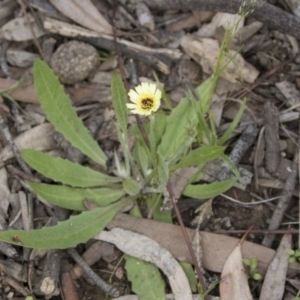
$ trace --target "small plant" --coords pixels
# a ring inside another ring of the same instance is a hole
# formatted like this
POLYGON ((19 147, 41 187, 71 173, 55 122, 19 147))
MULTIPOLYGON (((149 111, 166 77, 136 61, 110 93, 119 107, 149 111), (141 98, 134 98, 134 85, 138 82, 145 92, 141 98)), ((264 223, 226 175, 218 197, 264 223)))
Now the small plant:
POLYGON ((243 259, 243 263, 249 267, 249 278, 250 278, 257 281, 262 279, 262 275, 258 273, 257 268, 258 261, 257 257, 253 257, 251 260, 246 258, 243 259))
POLYGON ((289 258, 289 263, 292 263, 296 261, 300 261, 300 250, 286 249, 288 250, 286 250, 290 257, 289 258))

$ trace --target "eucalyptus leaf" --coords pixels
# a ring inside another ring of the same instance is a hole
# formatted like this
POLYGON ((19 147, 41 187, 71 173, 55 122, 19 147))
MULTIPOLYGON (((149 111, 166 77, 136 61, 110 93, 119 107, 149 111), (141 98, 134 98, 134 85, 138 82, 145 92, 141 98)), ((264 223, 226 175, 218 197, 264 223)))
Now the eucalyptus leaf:
POLYGON ((34 63, 34 67, 33 71, 35 88, 43 110, 46 114, 48 119, 59 133, 60 132, 74 147, 78 149, 84 154, 101 165, 106 167, 106 156, 95 140, 92 137, 84 126, 81 120, 77 115, 75 109, 73 108, 69 98, 65 93, 63 88, 58 79, 46 63, 39 59, 36 59, 34 63))
POLYGON ((75 188, 67 186, 60 185, 46 184, 39 183, 27 182, 31 189, 42 198, 48 202, 55 205, 68 209, 82 211, 87 210, 83 202, 83 200, 87 199, 91 200, 96 204, 100 206, 106 206, 119 199, 126 194, 122 189, 98 188, 93 189, 87 188, 75 188))
POLYGON ((40 249, 64 249, 74 247, 80 243, 84 243, 98 232, 104 229, 104 228, 113 218, 122 207, 130 201, 127 198, 114 204, 104 207, 94 209, 96 210, 82 212, 80 215, 72 216, 66 221, 60 222, 56 225, 52 227, 45 227, 41 229, 28 231, 20 230, 9 230, 0 232, 0 241, 6 242, 12 244, 29 248, 40 249))
POLYGON ((182 193, 183 195, 194 198, 201 199, 206 199, 215 197, 226 191, 234 185, 234 184, 237 180, 236 178, 232 178, 221 182, 217 182, 209 184, 189 185, 187 185, 182 193))
POLYGON ((116 177, 111 177, 109 176, 80 165, 61 158, 56 158, 46 153, 45 153, 31 149, 26 149, 21 152, 22 158, 33 168, 46 177, 58 182, 69 185, 75 187, 92 187, 101 186, 113 183, 120 182, 120 179, 116 177))

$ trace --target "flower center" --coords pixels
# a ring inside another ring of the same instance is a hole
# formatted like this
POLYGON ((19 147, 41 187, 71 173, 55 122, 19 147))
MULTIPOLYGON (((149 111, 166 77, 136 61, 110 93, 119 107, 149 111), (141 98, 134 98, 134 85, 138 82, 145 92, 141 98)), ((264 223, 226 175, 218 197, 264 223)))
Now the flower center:
POLYGON ((147 98, 143 99, 141 101, 141 108, 145 110, 151 110, 153 107, 154 102, 153 99, 147 98))

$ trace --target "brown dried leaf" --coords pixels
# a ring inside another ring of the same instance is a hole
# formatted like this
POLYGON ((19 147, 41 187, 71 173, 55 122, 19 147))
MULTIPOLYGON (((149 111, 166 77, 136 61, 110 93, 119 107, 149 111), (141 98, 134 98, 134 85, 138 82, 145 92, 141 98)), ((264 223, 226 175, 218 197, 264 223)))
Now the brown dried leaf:
MULTIPOLYGON (((55 141, 53 138, 53 127, 50 123, 46 123, 37 126, 21 134, 17 137, 14 140, 19 150, 28 149, 33 149, 43 151, 49 150, 55 148, 55 141)), ((10 146, 6 146, 0 153, 0 161, 3 162, 15 156, 14 155, 10 146)))
POLYGON ((55 6, 57 10, 58 10, 63 14, 75 22, 85 27, 97 32, 112 35, 112 27, 92 3, 90 0, 80 1, 82 0, 67 0, 63 1, 57 0, 50 0, 51 4, 55 6))
MULTIPOLYGON (((194 35, 188 34, 181 39, 181 45, 185 52, 192 58, 202 66, 203 72, 208 74, 212 74, 214 69, 216 68, 218 57, 220 50, 219 42, 216 40, 208 38, 199 38, 194 35)), ((227 65, 226 69, 222 72, 221 77, 224 78, 233 83, 235 83, 239 81, 253 83, 257 77, 259 73, 254 67, 245 61, 241 55, 232 50, 229 49, 228 56, 224 58, 224 65, 228 62, 230 58, 233 58, 231 62, 227 65)))
POLYGON ((270 300, 268 299, 276 300, 280 300, 282 299, 285 287, 285 281, 288 268, 289 264, 289 255, 286 250, 292 248, 291 241, 291 234, 285 234, 282 238, 281 242, 275 256, 269 266, 266 274, 260 296, 259 300, 270 300))
POLYGON ((253 300, 249 287, 247 277, 245 273, 243 263, 242 261, 241 244, 239 243, 232 252, 227 259, 224 265, 221 275, 221 279, 219 287, 220 293, 220 300, 253 300))

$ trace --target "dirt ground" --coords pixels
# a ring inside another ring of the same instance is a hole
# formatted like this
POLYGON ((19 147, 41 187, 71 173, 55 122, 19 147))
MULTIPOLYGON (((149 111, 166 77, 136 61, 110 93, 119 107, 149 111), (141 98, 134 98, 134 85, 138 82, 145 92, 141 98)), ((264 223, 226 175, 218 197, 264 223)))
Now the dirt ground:
MULTIPOLYGON (((0 178, 0 231, 12 229, 36 229, 54 225, 53 220, 66 220, 73 212, 46 205, 31 192, 24 180, 52 181, 28 167, 19 154, 19 150, 31 148, 51 153, 83 165, 90 164, 85 156, 67 142, 62 135, 54 131, 41 107, 33 82, 33 61, 39 57, 50 66, 58 77, 78 114, 107 157, 111 170, 115 164, 114 151, 122 154, 115 125, 115 116, 112 106, 110 85, 113 71, 117 70, 132 88, 139 82, 157 82, 169 100, 163 101, 160 109, 167 114, 188 94, 188 90, 196 88, 213 74, 222 42, 229 24, 236 24, 227 47, 229 57, 234 56, 234 63, 228 65, 218 80, 212 99, 209 115, 213 118, 218 136, 222 135, 234 120, 242 103, 246 98, 246 107, 239 123, 227 141, 225 153, 237 167, 243 180, 225 192, 209 199, 198 199, 181 195, 176 203, 198 258, 203 280, 197 281, 207 286, 220 281, 205 299, 260 299, 285 300, 300 299, 300 266, 296 252, 299 247, 299 138, 300 60, 299 51, 300 29, 299 0, 245 1, 142 1, 71 0, 61 1, 5 0, 0 2, 1 49, 0 54, 0 157, 1 161, 0 178), (243 265, 236 246, 246 232, 241 250, 243 258, 258 257, 258 265, 254 271, 262 275, 261 280, 254 280, 248 266, 243 265), (279 263, 276 267, 272 266, 274 255, 279 263), (200 239, 197 249, 195 245, 197 235, 200 239)), ((16 245, 0 242, 0 299, 136 299, 134 285, 127 275, 122 251, 110 243, 98 240, 91 240, 76 247, 77 257, 82 257, 96 274, 118 291, 114 296, 102 291, 89 271, 83 272, 71 250, 33 250, 22 246, 22 241, 17 235, 11 239, 16 245)), ((171 215, 173 225, 169 224, 164 216, 157 217, 150 204, 153 199, 145 195, 136 199, 144 219, 137 220, 125 213, 118 215, 106 228, 110 230, 120 228, 147 236, 169 251, 175 259, 195 265, 179 226, 180 220, 173 209, 171 215)), ((233 174, 218 158, 204 166, 200 183, 210 183, 232 178, 233 174)), ((174 292, 167 275, 161 270, 166 295, 174 292)), ((129 129, 137 123, 134 115, 129 115, 129 129)), ((191 176, 180 172, 185 185, 191 176)), ((133 149, 133 137, 128 145, 133 149)), ((149 295, 139 299, 152 299, 149 295)), ((193 290, 195 296, 200 290, 193 290)))

